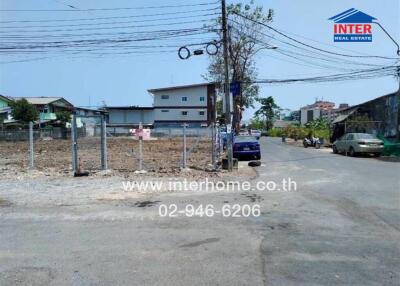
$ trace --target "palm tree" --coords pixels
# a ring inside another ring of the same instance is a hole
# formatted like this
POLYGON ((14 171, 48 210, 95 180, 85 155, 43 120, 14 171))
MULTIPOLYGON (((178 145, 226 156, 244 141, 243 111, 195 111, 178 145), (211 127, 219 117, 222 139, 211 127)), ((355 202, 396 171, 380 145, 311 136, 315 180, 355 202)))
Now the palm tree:
POLYGON ((255 116, 259 118, 262 117, 265 121, 265 125, 267 130, 271 129, 273 126, 273 122, 279 114, 280 110, 279 106, 275 103, 275 102, 272 96, 265 98, 257 98, 257 101, 261 104, 261 108, 260 109, 256 111, 255 116))

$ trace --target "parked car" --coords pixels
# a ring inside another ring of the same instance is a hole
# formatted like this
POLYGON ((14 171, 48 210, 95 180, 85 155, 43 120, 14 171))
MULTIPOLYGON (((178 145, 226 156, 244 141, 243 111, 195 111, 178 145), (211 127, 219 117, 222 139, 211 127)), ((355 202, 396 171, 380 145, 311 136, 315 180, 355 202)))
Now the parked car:
POLYGON ((245 158, 249 158, 259 160, 261 159, 260 145, 256 137, 252 136, 236 136, 234 137, 233 152, 233 157, 238 159, 245 158))
POLYGON ((382 140, 376 138, 374 135, 365 133, 348 133, 343 136, 335 141, 332 146, 334 153, 347 153, 351 156, 355 156, 362 153, 367 154, 373 154, 376 156, 380 156, 384 149, 384 144, 382 140))
POLYGON ((239 134, 237 135, 242 136, 244 136, 251 135, 248 130, 244 129, 240 129, 239 134))
POLYGON ((257 138, 257 140, 259 140, 261 136, 261 131, 259 130, 251 130, 251 136, 253 136, 257 138))

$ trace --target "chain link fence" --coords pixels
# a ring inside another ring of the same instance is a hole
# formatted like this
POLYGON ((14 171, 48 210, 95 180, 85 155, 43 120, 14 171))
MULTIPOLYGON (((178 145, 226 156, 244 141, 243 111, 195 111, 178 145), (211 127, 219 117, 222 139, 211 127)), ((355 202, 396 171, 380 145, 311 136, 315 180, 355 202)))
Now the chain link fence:
POLYGON ((156 173, 174 173, 183 168, 191 168, 201 170, 214 170, 219 157, 222 152, 222 141, 216 128, 212 126, 205 128, 165 128, 151 129, 149 137, 143 139, 141 149, 139 139, 133 134, 131 129, 125 134, 114 135, 106 126, 103 116, 77 116, 72 120, 71 128, 62 128, 56 127, 43 129, 33 128, 31 134, 28 128, 17 130, 8 130, 0 131, 0 169, 20 171, 31 167, 42 171, 64 173, 96 172, 100 170, 109 169, 124 172, 131 172, 143 170, 156 173))
POLYGON ((213 148, 212 134, 212 127, 200 129, 200 128, 192 129, 181 127, 183 128, 170 128, 154 129, 150 130, 150 138, 142 140, 142 152, 140 152, 140 141, 135 135, 117 136, 112 136, 107 132, 108 137, 107 141, 109 157, 108 158, 109 168, 122 171, 131 171, 140 170, 140 161, 142 161, 142 169, 151 172, 166 173, 173 172, 185 167, 205 170, 213 168, 213 149, 215 154, 215 145, 213 148), (123 160, 120 159, 123 155, 123 160))
POLYGON ((4 130, 0 131, 0 169, 17 172, 29 168, 34 168, 39 170, 43 170, 61 172, 69 172, 71 169, 71 146, 70 142, 71 130, 67 128, 56 127, 52 128, 49 127, 42 129, 32 125, 31 132, 28 126, 17 130, 4 130))

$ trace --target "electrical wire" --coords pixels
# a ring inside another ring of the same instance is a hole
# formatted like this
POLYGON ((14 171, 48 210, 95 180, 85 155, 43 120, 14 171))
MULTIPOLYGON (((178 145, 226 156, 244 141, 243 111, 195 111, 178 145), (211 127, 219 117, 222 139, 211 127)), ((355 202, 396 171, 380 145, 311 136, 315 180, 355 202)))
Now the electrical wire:
POLYGON ((352 80, 356 80, 373 78, 390 76, 394 76, 398 73, 400 66, 388 66, 383 68, 375 69, 370 69, 362 70, 354 72, 321 76, 301 78, 287 79, 259 79, 251 82, 255 83, 276 84, 302 83, 309 83, 330 82, 352 80))
MULTIPOLYGON (((85 23, 74 24, 52 25, 43 25, 15 26, 0 26, 0 29, 27 29, 41 28, 45 28, 72 27, 93 26, 106 25, 123 24, 136 23, 140 23, 160 21, 164 21, 182 19, 191 19, 201 17, 215 16, 220 14, 216 13, 209 13, 207 14, 194 15, 186 16, 172 17, 164 18, 160 18, 141 20, 119 21, 107 22, 85 23)), ((4 33, 1 30, 0 33, 4 33)), ((8 31, 6 32, 10 32, 12 31, 8 31)), ((32 31, 28 31, 26 32, 30 32, 32 31)), ((16 31, 19 32, 21 31, 16 31)))
POLYGON ((193 10, 179 11, 150 14, 133 15, 125 16, 100 17, 86 18, 65 19, 45 20, 16 20, 4 21, 0 21, 0 23, 4 24, 5 23, 48 23, 63 22, 67 22, 88 21, 106 20, 115 19, 120 19, 143 18, 160 16, 173 15, 188 14, 200 12, 208 12, 213 11, 220 10, 220 7, 216 7, 214 8, 193 10))
POLYGON ((195 4, 173 5, 152 6, 132 7, 110 8, 100 8, 78 9, 0 9, 0 12, 82 12, 105 11, 110 11, 131 10, 135 10, 156 9, 179 8, 191 7, 204 6, 219 4, 219 0, 214 2, 202 3, 195 4))
MULTIPOLYGON (((162 26, 181 25, 185 25, 189 24, 200 23, 209 22, 209 19, 201 20, 197 19, 197 20, 166 23, 158 23, 154 24, 138 25, 118 26, 104 27, 98 27, 71 29, 61 29, 39 30, 35 30, 25 31, 21 30, 13 31, 15 33, 47 33, 51 32, 52 33, 57 32, 55 33, 62 32, 70 32, 85 31, 118 29, 131 29, 140 28, 157 27, 162 26)), ((8 31, 0 31, 0 34, 9 33, 8 31)), ((21 36, 21 34, 19 34, 15 36, 21 36)), ((13 36, 12 34, 9 36, 13 36)))
MULTIPOLYGON (((344 66, 344 64, 350 65, 361 66, 381 67, 382 65, 368 63, 351 60, 347 59, 339 58, 335 56, 323 54, 319 52, 312 51, 285 41, 280 40, 280 42, 290 47, 294 47, 298 52, 280 47, 272 50, 272 51, 294 59, 304 63, 310 64, 314 66, 345 71, 354 70, 354 68, 349 66, 344 66), (322 61, 327 63, 334 64, 332 65, 325 65, 320 62, 322 61), (313 59, 319 60, 317 62, 313 59)), ((271 45, 265 42, 258 38, 255 38, 249 35, 246 35, 249 39, 265 47, 269 47, 271 45)), ((258 30, 255 32, 263 36, 269 37, 270 39, 274 40, 276 39, 258 30)), ((230 28, 239 33, 241 32, 234 26, 230 28)), ((232 20, 230 21, 236 24, 240 24, 233 20, 232 20)))
POLYGON ((339 56, 355 58, 371 58, 390 59, 394 60, 393 59, 397 60, 398 58, 389 57, 373 55, 352 55, 340 53, 338 53, 330 51, 316 47, 313 46, 298 40, 290 36, 289 36, 282 32, 266 24, 250 18, 246 16, 239 13, 233 11, 232 13, 238 16, 250 21, 258 24, 265 27, 290 40, 307 47, 322 52, 339 56))

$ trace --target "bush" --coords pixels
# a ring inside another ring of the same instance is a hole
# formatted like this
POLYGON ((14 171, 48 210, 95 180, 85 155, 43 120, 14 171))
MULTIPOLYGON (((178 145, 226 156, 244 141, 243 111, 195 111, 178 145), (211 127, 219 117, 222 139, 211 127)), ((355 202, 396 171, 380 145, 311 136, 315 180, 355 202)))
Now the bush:
POLYGON ((318 137, 326 142, 329 142, 330 138, 330 132, 329 128, 321 129, 317 129, 308 127, 303 127, 292 125, 291 125, 282 129, 278 128, 274 128, 268 131, 268 135, 272 137, 280 137, 285 136, 285 137, 294 139, 303 140, 304 138, 311 137, 311 136, 318 137))
POLYGON ((268 136, 273 137, 281 137, 283 133, 283 130, 279 128, 273 128, 268 131, 268 136))
POLYGON ((282 135, 289 138, 301 140, 307 137, 312 137, 310 136, 318 137, 325 140, 327 142, 329 141, 330 133, 329 129, 316 129, 303 127, 295 126, 291 126, 285 127, 282 131, 282 135))

